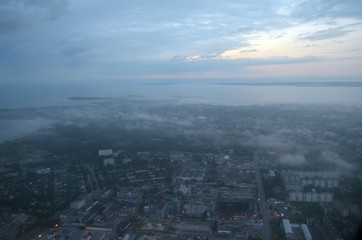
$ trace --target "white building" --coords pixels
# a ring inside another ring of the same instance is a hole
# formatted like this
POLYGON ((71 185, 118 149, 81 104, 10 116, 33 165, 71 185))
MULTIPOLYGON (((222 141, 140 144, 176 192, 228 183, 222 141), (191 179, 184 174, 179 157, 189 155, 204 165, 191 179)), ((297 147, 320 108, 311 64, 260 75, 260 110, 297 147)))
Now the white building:
POLYGON ((293 233, 291 225, 288 219, 284 219, 282 220, 283 226, 283 227, 286 239, 293 239, 293 233))
POLYGON ((107 158, 103 160, 104 166, 110 165, 114 165, 114 158, 107 158))
POLYGON ((283 180, 287 190, 290 190, 299 191, 295 188, 299 188, 305 186, 309 186, 325 188, 333 188, 338 187, 340 174, 337 172, 298 172, 286 171, 282 171, 282 174, 283 180))
POLYGON ((98 152, 98 153, 100 157, 105 156, 111 156, 113 154, 112 149, 100 149, 98 152))
POLYGON ((79 209, 83 207, 85 204, 85 199, 83 198, 84 199, 79 199, 75 201, 74 200, 71 204, 71 208, 75 209, 79 209))
POLYGON ((320 193, 314 192, 305 192, 307 193, 299 192, 289 192, 289 199, 290 201, 303 202, 332 202, 333 200, 333 194, 329 192, 324 192, 320 193))

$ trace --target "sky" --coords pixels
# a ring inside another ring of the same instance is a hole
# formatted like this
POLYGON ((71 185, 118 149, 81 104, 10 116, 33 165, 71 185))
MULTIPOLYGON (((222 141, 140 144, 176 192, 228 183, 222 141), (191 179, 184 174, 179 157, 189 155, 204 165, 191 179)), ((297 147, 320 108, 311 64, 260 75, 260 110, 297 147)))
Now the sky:
POLYGON ((166 80, 190 80, 201 79, 246 81, 292 80, 313 81, 317 80, 350 81, 362 81, 362 0, 247 0, 243 1, 217 0, 184 0, 180 1, 160 0, 111 0, 97 1, 75 0, 0 0, 0 83, 28 84, 33 82, 42 83, 86 83, 91 82, 137 80, 153 81, 166 80))

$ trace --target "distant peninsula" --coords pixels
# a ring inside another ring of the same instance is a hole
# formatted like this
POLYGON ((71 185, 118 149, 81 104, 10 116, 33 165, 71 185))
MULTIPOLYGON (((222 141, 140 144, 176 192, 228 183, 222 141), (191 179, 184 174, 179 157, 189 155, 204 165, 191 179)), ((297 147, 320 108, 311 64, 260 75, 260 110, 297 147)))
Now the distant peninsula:
POLYGON ((74 101, 91 101, 104 100, 108 100, 111 98, 101 97, 88 97, 77 96, 73 97, 69 97, 68 99, 74 101))

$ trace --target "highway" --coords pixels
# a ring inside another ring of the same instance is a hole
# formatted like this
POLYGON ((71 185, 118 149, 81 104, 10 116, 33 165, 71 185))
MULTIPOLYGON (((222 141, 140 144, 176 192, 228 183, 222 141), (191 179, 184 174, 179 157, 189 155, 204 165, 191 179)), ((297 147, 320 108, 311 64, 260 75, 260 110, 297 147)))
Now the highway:
POLYGON ((269 224, 269 220, 268 205, 266 201, 265 196, 264 190, 262 182, 262 177, 260 171, 260 165, 259 158, 257 154, 258 153, 254 153, 254 165, 255 169, 256 181, 258 192, 259 202, 258 200, 260 210, 262 215, 263 225, 262 232, 263 230, 263 240, 271 240, 270 228, 269 224))

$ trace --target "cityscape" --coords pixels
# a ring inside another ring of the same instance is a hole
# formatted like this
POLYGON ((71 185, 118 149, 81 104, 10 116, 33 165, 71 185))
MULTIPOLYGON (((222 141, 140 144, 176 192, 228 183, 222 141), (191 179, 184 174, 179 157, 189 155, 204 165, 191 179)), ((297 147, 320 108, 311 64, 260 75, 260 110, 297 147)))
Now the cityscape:
POLYGON ((358 230, 361 219, 361 183, 362 179, 360 159, 362 154, 362 114, 353 108, 288 105, 250 106, 238 107, 203 104, 178 105, 160 101, 152 102, 131 98, 125 99, 86 99, 81 105, 38 108, 3 109, 0 114, 4 119, 23 120, 42 117, 49 125, 31 133, 5 141, 0 145, 1 175, 0 195, 1 207, 1 239, 70 239, 74 240, 107 239, 326 239, 353 239, 358 230))

